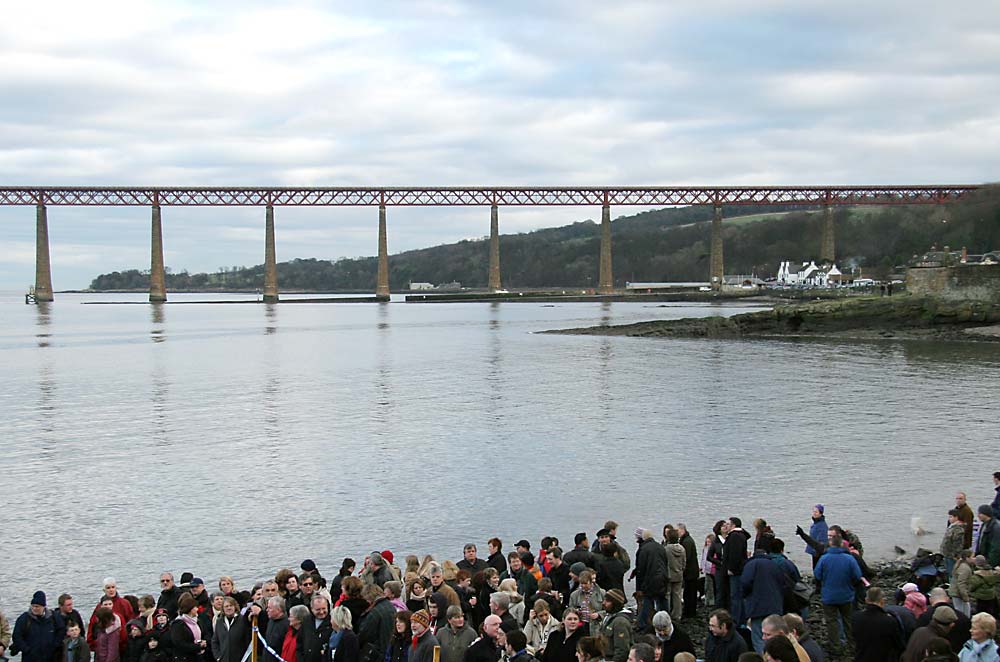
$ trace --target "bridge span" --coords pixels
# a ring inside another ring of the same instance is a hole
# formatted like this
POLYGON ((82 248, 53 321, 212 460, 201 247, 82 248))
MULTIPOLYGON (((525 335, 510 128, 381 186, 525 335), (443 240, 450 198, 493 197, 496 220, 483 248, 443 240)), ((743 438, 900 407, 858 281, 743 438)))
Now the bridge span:
POLYGON ((716 289, 723 283, 722 205, 815 205, 823 207, 824 215, 820 254, 822 260, 835 260, 835 230, 832 210, 833 206, 943 204, 957 200, 982 187, 978 185, 886 185, 882 186, 802 186, 770 187, 738 186, 642 187, 223 187, 0 187, 0 206, 36 206, 36 263, 35 296, 37 301, 53 301, 47 220, 48 206, 142 206, 151 208, 151 243, 150 302, 166 301, 161 214, 162 206, 256 206, 265 208, 265 263, 264 301, 279 301, 275 246, 274 206, 378 206, 378 261, 376 297, 386 301, 389 296, 386 208, 393 206, 490 206, 489 289, 501 290, 499 239, 499 206, 602 206, 599 293, 608 294, 614 290, 611 254, 611 206, 670 206, 711 205, 714 209, 711 233, 710 279, 716 289))

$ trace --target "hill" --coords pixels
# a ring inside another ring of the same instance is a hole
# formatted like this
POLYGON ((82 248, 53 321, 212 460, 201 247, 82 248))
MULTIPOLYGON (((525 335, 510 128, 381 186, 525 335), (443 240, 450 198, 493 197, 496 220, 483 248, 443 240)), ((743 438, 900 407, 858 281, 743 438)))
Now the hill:
MULTIPOLYGON (((838 263, 848 267, 859 266, 874 275, 881 275, 933 246, 967 247, 974 254, 1000 247, 1000 186, 991 186, 947 207, 920 206, 836 208, 838 263)), ((626 281, 692 281, 708 279, 711 207, 686 207, 655 210, 617 218, 612 222, 615 283, 622 287, 626 281)), ((726 273, 756 273, 762 276, 774 275, 781 260, 807 260, 819 257, 821 213, 815 208, 728 206, 723 208, 726 273)), ((501 274, 505 288, 594 286, 599 278, 599 224, 589 220, 560 227, 500 236, 501 274)), ((488 264, 488 240, 468 240, 390 255, 390 285, 393 290, 406 289, 412 281, 443 283, 457 281, 468 287, 486 287, 488 264)), ((377 261, 375 257, 330 260, 303 258, 277 264, 281 289, 337 291, 373 291, 375 286, 377 261)), ((263 287, 263 265, 213 273, 168 273, 167 290, 220 289, 251 289, 263 287)), ((148 288, 148 272, 136 269, 99 275, 90 283, 93 290, 148 288)))

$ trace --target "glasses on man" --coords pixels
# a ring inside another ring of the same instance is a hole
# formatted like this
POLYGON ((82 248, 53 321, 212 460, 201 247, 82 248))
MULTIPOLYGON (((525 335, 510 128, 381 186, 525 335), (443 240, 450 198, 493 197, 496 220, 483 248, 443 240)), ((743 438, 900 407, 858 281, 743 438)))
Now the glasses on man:
POLYGON ((168 584, 173 580, 167 579, 161 579, 160 582, 162 584, 168 584))

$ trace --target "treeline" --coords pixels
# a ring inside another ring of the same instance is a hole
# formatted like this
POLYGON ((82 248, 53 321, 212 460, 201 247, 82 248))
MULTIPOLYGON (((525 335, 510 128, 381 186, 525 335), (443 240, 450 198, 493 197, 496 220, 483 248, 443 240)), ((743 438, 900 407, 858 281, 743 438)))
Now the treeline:
MULTIPOLYGON (((836 208, 838 262, 842 268, 859 267, 874 276, 885 277, 895 266, 906 264, 935 245, 979 253, 1000 248, 1000 186, 982 189, 961 202, 945 206, 907 206, 854 209, 836 208)), ((613 260, 616 285, 623 286, 626 281, 705 281, 708 277, 711 207, 690 207, 650 211, 613 220, 613 260)), ((599 223, 585 221, 566 226, 500 237, 501 275, 505 288, 596 286, 599 272, 599 223)), ((774 275, 781 261, 818 259, 822 216, 816 208, 799 207, 783 216, 757 221, 724 223, 726 274, 755 272, 762 277, 774 275)), ((405 289, 411 281, 442 283, 457 281, 468 287, 486 287, 488 274, 488 240, 465 240, 455 243, 390 255, 390 287, 395 290, 405 289)), ((336 260, 298 259, 277 264, 281 289, 348 291, 371 291, 375 287, 377 262, 375 257, 336 260)), ((254 289, 263 287, 263 264, 250 267, 225 268, 211 274, 167 273, 167 290, 206 289, 254 289)), ((95 290, 148 288, 148 271, 129 270, 97 276, 90 286, 95 290)), ((725 206, 724 218, 788 210, 789 207, 725 206)))

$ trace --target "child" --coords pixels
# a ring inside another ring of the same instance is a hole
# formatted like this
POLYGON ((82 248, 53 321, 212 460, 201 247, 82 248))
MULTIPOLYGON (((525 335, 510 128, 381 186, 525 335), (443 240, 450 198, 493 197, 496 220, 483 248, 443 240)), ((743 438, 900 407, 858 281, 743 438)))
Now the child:
POLYGON ((91 656, 89 648, 85 638, 82 635, 80 625, 74 621, 69 621, 66 630, 66 636, 62 644, 62 662, 91 662, 91 656))
POLYGON ((147 643, 147 639, 143 625, 143 619, 140 617, 130 620, 127 625, 128 637, 124 658, 124 662, 140 662, 143 653, 146 648, 147 643))

